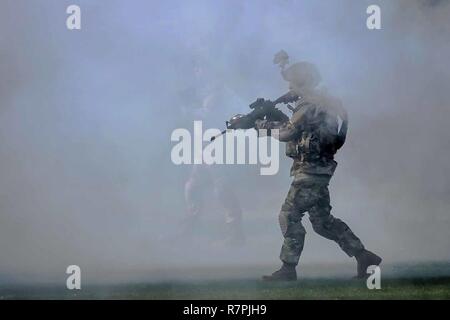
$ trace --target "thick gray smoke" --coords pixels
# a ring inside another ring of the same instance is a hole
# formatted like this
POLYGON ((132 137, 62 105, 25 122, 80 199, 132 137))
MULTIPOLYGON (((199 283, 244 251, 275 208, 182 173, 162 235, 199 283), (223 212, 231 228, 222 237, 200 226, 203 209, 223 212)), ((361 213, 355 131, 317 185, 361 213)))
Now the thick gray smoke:
MULTIPOLYGON (((349 115, 349 131, 346 144, 337 155, 338 167, 331 184, 333 214, 345 220, 369 248, 380 253, 387 262, 449 259, 450 132, 450 70, 448 62, 450 55, 450 3, 446 1, 367 1, 351 0, 329 1, 107 1, 76 1, 82 10, 82 31, 68 31, 65 26, 67 1, 47 1, 3 0, 0 9, 0 281, 61 281, 67 265, 78 264, 90 280, 169 279, 181 274, 186 267, 220 266, 226 276, 251 265, 275 266, 282 240, 276 216, 290 184, 289 172, 290 160, 283 158, 279 173, 270 177, 259 176, 258 166, 236 166, 216 168, 227 176, 242 205, 247 244, 238 248, 226 248, 215 243, 223 229, 224 210, 211 198, 195 239, 183 239, 178 236, 186 213, 183 188, 190 171, 190 166, 176 166, 170 161, 171 132, 180 126, 192 130, 194 120, 204 120, 205 126, 221 128, 232 114, 248 112, 247 105, 258 97, 274 99, 287 91, 288 85, 271 59, 281 48, 290 54, 291 62, 307 61, 316 65, 329 92, 341 99, 349 115), (366 29, 366 6, 377 3, 381 7, 382 30, 366 29)), ((306 217, 304 223, 308 232, 302 264, 351 262, 336 245, 314 234, 306 217)))

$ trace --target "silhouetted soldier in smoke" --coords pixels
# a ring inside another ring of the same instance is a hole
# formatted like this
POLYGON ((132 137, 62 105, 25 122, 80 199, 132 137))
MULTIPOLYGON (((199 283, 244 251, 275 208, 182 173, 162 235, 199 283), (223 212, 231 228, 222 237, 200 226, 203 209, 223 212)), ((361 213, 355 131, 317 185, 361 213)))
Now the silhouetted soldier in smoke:
POLYGON ((283 97, 284 103, 295 103, 289 106, 294 113, 288 122, 270 122, 266 120, 257 120, 256 129, 279 129, 279 140, 286 143, 286 154, 294 160, 291 170, 291 174, 294 178, 287 196, 279 214, 279 220, 284 239, 280 257, 283 263, 282 267, 271 275, 262 277, 266 280, 297 280, 296 267, 303 249, 306 231, 301 222, 303 216, 307 211, 314 231, 326 238, 335 241, 348 256, 357 258, 357 277, 365 278, 367 266, 381 264, 381 258, 366 249, 360 240, 344 222, 330 214, 331 209, 328 185, 337 165, 334 156, 338 149, 344 144, 347 130, 347 114, 338 101, 316 88, 320 81, 320 76, 314 65, 304 62, 296 63, 287 68, 288 62, 288 55, 282 50, 275 57, 274 62, 280 65, 283 78, 290 83, 290 91, 283 97), (338 117, 343 121, 340 130, 338 117))
MULTIPOLYGON (((204 213, 207 202, 217 203, 224 210, 225 216, 225 236, 223 240, 223 244, 228 245, 240 245, 244 243, 244 236, 242 226, 242 212, 239 201, 224 173, 219 168, 210 166, 205 164, 193 165, 184 187, 184 193, 187 212, 184 228, 184 233, 191 233, 195 230, 195 226, 199 224, 201 217, 204 213)), ((183 102, 184 112, 188 118, 195 120, 202 120, 205 125, 214 123, 214 118, 222 119, 221 112, 228 113, 231 108, 239 107, 238 101, 229 101, 233 94, 223 83, 219 83, 212 81, 206 73, 210 71, 197 61, 194 61, 194 69, 193 86, 185 90, 182 98, 183 102)))

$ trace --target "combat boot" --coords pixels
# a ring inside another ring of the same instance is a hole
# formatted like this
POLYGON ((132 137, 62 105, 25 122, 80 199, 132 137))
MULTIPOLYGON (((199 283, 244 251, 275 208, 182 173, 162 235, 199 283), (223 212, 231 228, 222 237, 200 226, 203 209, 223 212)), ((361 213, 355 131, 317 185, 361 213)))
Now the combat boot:
POLYGON ((296 267, 296 265, 294 264, 283 263, 282 267, 281 268, 270 275, 266 275, 261 278, 265 281, 293 281, 297 280, 296 267))
POLYGON ((354 278, 367 278, 368 276, 367 272, 367 268, 372 265, 376 265, 377 266, 382 262, 382 258, 375 254, 369 251, 364 249, 358 254, 355 257, 357 261, 357 276, 354 278))

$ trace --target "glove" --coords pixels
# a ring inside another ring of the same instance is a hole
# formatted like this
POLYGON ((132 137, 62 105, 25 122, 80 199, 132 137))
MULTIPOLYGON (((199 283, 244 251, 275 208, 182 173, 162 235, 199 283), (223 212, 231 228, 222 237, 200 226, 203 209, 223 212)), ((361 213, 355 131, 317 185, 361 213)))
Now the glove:
POLYGON ((268 121, 266 120, 261 119, 257 119, 255 122, 255 128, 258 129, 270 129, 268 125, 268 121))

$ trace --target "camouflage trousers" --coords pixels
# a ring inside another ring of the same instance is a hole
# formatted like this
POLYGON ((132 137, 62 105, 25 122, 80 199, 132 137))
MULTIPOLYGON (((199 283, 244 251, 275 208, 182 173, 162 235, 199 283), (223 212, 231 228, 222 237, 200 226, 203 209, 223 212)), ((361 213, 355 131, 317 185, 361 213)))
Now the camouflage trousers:
POLYGON ((280 259, 286 263, 297 264, 303 249, 306 231, 301 221, 306 211, 309 213, 309 219, 312 224, 313 230, 325 238, 335 241, 348 256, 352 257, 364 248, 363 244, 360 240, 343 221, 334 217, 330 214, 331 208, 328 187, 330 177, 314 175, 298 174, 294 179, 279 215, 279 220, 284 240, 280 255, 280 259))

